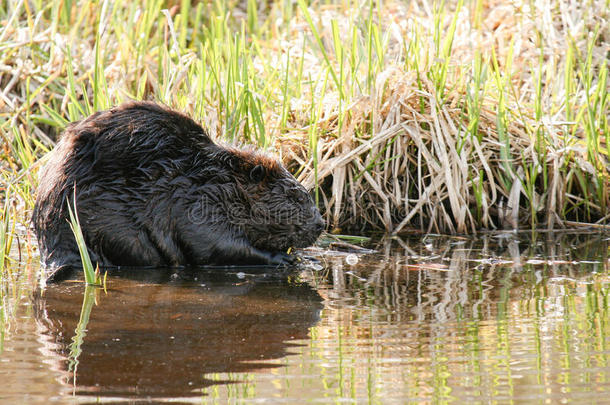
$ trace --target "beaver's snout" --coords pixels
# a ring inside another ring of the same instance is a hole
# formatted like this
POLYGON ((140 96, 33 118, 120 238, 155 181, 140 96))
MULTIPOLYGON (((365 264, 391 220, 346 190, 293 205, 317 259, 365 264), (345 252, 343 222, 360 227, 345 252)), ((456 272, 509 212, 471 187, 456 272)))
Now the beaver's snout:
POLYGON ((324 231, 325 227, 325 223, 322 217, 318 213, 318 220, 315 222, 314 227, 314 232, 318 234, 318 236, 324 231))
POLYGON ((313 206, 311 210, 312 217, 313 219, 311 225, 312 231, 316 234, 316 238, 324 231, 326 224, 324 220, 317 207, 313 206))
POLYGON ((297 239, 293 245, 295 247, 300 248, 307 247, 315 243, 318 238, 325 228, 325 222, 322 217, 317 208, 314 207, 312 211, 314 211, 312 220, 303 226, 301 232, 302 238, 297 239))

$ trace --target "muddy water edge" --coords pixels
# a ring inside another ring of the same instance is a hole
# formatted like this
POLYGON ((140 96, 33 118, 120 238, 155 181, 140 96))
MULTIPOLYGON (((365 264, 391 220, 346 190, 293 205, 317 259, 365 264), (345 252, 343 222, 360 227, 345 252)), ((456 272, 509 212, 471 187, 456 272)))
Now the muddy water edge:
POLYGON ((106 289, 87 288, 78 280, 38 288, 38 264, 14 261, 2 276, 0 300, 0 403, 200 403, 204 402, 349 403, 550 403, 608 403, 610 391, 610 320, 608 309, 610 286, 610 233, 510 233, 471 237, 416 236, 372 241, 366 247, 373 250, 352 250, 340 244, 311 249, 306 253, 318 261, 291 275, 271 275, 258 269, 210 270, 177 273, 163 269, 108 274, 106 289))

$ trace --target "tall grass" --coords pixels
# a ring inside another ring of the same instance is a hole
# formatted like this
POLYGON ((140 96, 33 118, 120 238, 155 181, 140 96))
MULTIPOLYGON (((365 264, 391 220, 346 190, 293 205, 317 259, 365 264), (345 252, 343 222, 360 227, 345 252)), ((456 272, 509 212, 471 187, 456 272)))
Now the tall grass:
POLYGON ((99 285, 99 271, 94 267, 89 255, 84 236, 83 235, 78 214, 76 202, 76 188, 75 190, 71 207, 69 202, 67 202, 69 217, 69 224, 76 241, 81 259, 84 274, 86 283, 90 286, 99 285))
POLYGON ((10 191, 6 190, 3 200, 4 202, 4 206, 2 212, 0 212, 0 279, 3 276, 5 268, 6 262, 8 261, 11 248, 12 244, 12 237, 13 237, 9 215, 10 204, 6 203, 10 200, 10 191))
POLYGON ((83 0, 68 2, 58 0, 25 2, 10 0, 0 5, 0 111, 2 188, 12 190, 3 203, 14 202, 17 222, 28 223, 40 160, 67 122, 80 119, 94 111, 132 99, 153 99, 188 113, 205 125, 216 139, 255 144, 278 155, 306 186, 312 189, 332 229, 378 228, 397 233, 414 227, 437 232, 475 232, 481 228, 562 227, 587 222, 609 223, 610 217, 608 44, 610 40, 610 0, 572 2, 568 0, 509 3, 474 0, 445 1, 375 2, 371 0, 313 3, 301 0, 295 3, 215 0, 211 2, 145 0, 121 2, 83 0))

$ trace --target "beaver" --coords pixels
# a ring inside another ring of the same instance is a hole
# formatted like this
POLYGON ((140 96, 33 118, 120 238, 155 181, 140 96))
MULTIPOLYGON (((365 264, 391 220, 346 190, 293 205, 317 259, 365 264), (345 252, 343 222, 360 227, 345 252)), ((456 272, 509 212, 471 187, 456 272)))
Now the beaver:
POLYGON ((59 279, 68 270, 81 267, 79 251, 68 222, 68 206, 75 200, 82 231, 92 261, 101 267, 130 266, 173 267, 211 265, 264 265, 281 266, 295 263, 295 256, 285 252, 290 248, 306 247, 314 243, 326 225, 307 190, 275 159, 253 149, 225 146, 215 143, 201 126, 183 114, 152 102, 131 102, 96 114, 67 126, 41 173, 32 221, 38 240, 42 264, 46 269, 49 279, 59 279))

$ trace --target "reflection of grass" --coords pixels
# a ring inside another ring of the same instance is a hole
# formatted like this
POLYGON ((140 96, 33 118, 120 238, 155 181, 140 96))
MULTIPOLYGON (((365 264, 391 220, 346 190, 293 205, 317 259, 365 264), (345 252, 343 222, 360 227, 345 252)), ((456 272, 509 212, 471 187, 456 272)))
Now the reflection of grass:
MULTIPOLYGON (((521 241, 486 238, 475 241, 463 238, 428 237, 424 245, 420 240, 402 240, 400 251, 349 267, 349 273, 343 260, 330 261, 330 275, 326 281, 329 302, 319 325, 313 327, 311 344, 289 374, 302 367, 304 376, 323 374, 323 382, 309 381, 313 392, 339 400, 358 398, 383 403, 385 386, 399 398, 411 398, 434 403, 462 402, 467 398, 489 402, 518 400, 527 394, 553 403, 559 397, 579 398, 585 394, 594 399, 598 383, 607 383, 605 368, 610 364, 608 353, 608 279, 610 272, 609 249, 603 235, 585 236, 538 234, 529 239, 523 234, 521 241), (405 266, 410 262, 445 263, 449 271, 419 270, 405 266), (343 376, 356 375, 353 382, 343 376), (571 260, 588 262, 574 264, 571 260)), ((320 281, 320 290, 325 291, 325 281, 320 281)))
POLYGON ((30 317, 30 300, 33 290, 38 287, 38 279, 36 275, 39 269, 37 264, 18 262, 15 260, 10 260, 5 263, 4 272, 0 274, 0 355, 4 349, 5 340, 19 334, 18 330, 20 329, 23 315, 24 308, 30 317))
POLYGON ((83 297, 83 302, 79 321, 75 330, 75 334, 69 347, 68 364, 68 371, 72 373, 74 386, 76 386, 78 363, 78 358, 82 351, 82 347, 87 331, 87 326, 89 322, 91 311, 95 302, 95 295, 98 288, 91 285, 86 285, 83 297))
MULTIPOLYGON (((4 350, 4 343, 6 335, 6 328, 8 324, 8 316, 6 312, 7 303, 6 301, 7 299, 4 293, 0 295, 0 355, 4 350)), ((3 288, 4 281, 0 281, 0 288, 3 288)))

